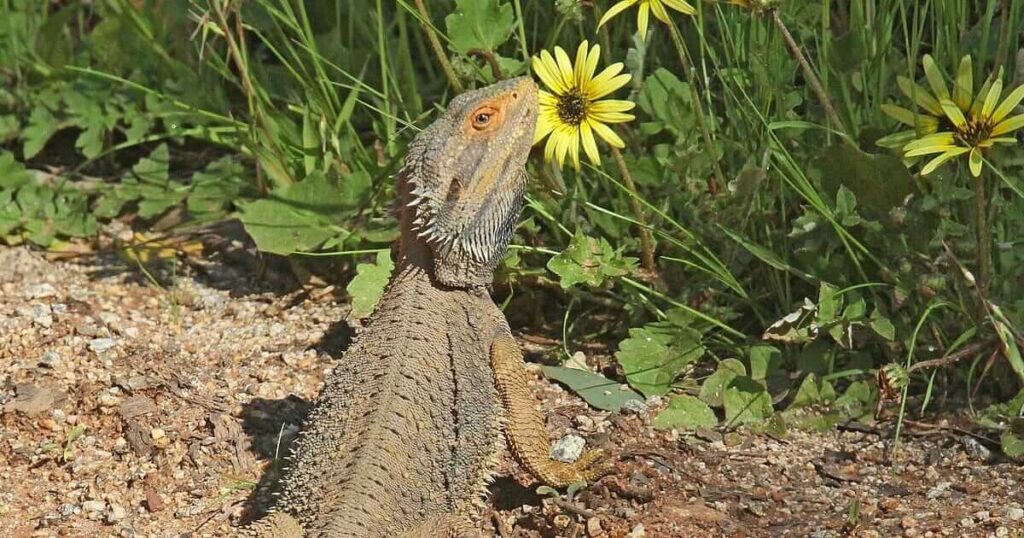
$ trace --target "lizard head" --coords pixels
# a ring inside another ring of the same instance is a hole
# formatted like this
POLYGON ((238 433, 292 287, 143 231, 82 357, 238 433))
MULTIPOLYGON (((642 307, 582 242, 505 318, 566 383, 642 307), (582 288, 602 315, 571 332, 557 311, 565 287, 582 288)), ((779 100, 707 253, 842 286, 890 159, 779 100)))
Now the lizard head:
POLYGON ((537 87, 530 78, 521 77, 462 94, 453 99, 445 112, 412 142, 403 170, 399 177, 399 192, 402 205, 402 249, 408 253, 417 249, 421 258, 428 257, 436 281, 449 286, 466 287, 489 284, 493 278, 493 270, 504 255, 520 214, 526 181, 525 163, 531 147, 537 116, 537 87))

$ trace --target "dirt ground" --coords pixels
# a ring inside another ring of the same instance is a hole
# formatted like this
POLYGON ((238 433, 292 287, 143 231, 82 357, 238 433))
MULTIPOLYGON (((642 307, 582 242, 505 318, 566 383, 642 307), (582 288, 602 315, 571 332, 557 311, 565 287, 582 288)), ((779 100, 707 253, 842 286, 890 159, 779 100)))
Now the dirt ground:
MULTIPOLYGON (((222 250, 207 251, 204 260, 147 276, 114 255, 91 256, 72 261, 53 261, 28 248, 0 248, 0 536, 227 536, 264 507, 278 466, 324 376, 334 368, 358 368, 344 362, 341 352, 358 328, 336 288, 313 287, 285 293, 265 287, 266 277, 228 253, 239 244, 228 242, 222 250)), ((494 485, 480 525, 486 536, 522 537, 913 536, 1024 537, 1024 468, 991 456, 952 428, 910 427, 895 463, 888 460, 889 429, 847 427, 825 433, 793 432, 782 438, 738 432, 658 432, 649 427, 657 405, 640 414, 612 414, 590 410, 580 399, 538 376, 533 388, 548 413, 552 438, 575 432, 618 457, 614 473, 570 498, 539 496, 524 473, 506 460, 494 485)))

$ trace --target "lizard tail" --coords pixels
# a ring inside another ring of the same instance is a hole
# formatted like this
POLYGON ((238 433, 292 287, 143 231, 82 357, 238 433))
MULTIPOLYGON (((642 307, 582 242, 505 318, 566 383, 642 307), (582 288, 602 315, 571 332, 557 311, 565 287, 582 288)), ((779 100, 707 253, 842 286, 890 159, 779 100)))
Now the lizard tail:
POLYGON ((295 518, 283 512, 273 512, 242 530, 240 535, 249 538, 303 538, 304 534, 302 527, 295 518))
POLYGON ((506 412, 505 431, 509 446, 515 458, 532 474, 547 485, 561 488, 580 481, 591 482, 610 471, 608 462, 601 450, 592 450, 585 453, 573 464, 550 459, 551 442, 548 437, 543 416, 535 407, 536 401, 528 387, 525 365, 521 351, 512 336, 504 331, 495 336, 491 349, 491 360, 498 392, 506 412))

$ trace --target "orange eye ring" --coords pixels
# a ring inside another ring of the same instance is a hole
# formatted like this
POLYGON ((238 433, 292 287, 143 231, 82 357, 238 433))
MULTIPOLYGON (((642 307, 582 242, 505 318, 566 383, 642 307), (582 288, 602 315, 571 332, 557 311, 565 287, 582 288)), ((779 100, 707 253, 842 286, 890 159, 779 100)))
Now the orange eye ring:
POLYGON ((493 121, 498 114, 498 110, 489 106, 485 106, 479 108, 472 113, 470 120, 473 129, 480 131, 486 130, 492 125, 493 121))

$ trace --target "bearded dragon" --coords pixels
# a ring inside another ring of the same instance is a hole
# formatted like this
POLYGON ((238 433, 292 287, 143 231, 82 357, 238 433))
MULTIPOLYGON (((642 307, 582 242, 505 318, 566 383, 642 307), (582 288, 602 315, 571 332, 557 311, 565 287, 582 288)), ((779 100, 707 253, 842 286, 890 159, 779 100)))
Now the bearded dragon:
POLYGON ((488 293, 495 267, 504 256, 521 211, 527 176, 525 165, 532 144, 538 109, 538 91, 532 79, 517 78, 457 96, 439 118, 415 138, 397 178, 400 236, 396 246, 396 269, 370 321, 326 381, 295 444, 274 511, 247 529, 248 535, 263 538, 333 537, 357 538, 398 536, 408 538, 479 536, 472 518, 480 513, 487 486, 498 463, 505 440, 516 460, 541 482, 556 487, 595 479, 608 469, 600 450, 588 451, 573 464, 552 460, 545 422, 528 387, 524 360, 505 318, 488 293))

